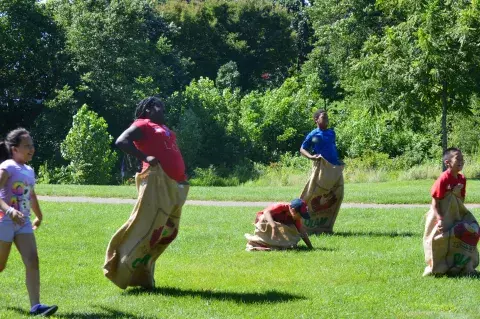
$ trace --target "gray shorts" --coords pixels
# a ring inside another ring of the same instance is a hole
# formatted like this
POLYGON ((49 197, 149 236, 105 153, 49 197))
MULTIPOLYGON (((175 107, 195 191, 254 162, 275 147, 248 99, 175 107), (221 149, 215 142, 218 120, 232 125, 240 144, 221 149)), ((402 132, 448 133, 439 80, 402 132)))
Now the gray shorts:
POLYGON ((28 218, 26 221, 23 225, 19 225, 15 223, 11 220, 8 220, 0 219, 0 241, 9 242, 13 242, 14 239, 16 235, 33 233, 32 225, 30 220, 28 218))

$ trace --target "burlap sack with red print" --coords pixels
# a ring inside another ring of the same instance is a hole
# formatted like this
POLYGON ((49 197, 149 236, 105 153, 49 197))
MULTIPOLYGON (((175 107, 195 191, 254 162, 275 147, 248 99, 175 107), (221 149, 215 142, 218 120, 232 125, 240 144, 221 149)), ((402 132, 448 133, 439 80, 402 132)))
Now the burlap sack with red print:
POLYGON ((167 176, 159 165, 148 169, 144 172, 136 174, 136 185, 139 195, 138 200, 129 219, 112 237, 106 252, 105 263, 103 267, 105 276, 120 288, 124 289, 128 286, 141 286, 147 288, 154 288, 154 268, 156 260, 176 237, 178 233, 182 207, 185 203, 189 188, 187 183, 178 183, 167 176))
POLYGON ((466 275, 475 273, 475 269, 479 263, 479 258, 477 246, 480 237, 479 230, 479 226, 474 216, 467 209, 460 198, 449 192, 440 202, 440 209, 443 215, 442 223, 443 233, 439 232, 437 224, 437 220, 432 209, 427 213, 425 230, 423 240, 425 259, 427 265, 423 275, 466 275))
POLYGON ((271 226, 263 215, 261 215, 255 225, 254 235, 248 234, 244 234, 247 240, 246 251, 263 250, 278 250, 291 249, 296 247, 301 238, 299 233, 295 225, 286 225, 281 223, 275 222, 276 228, 275 236, 272 239, 272 228, 271 226))
POLYGON ((307 220, 303 218, 303 223, 306 230, 309 234, 332 233, 333 229, 344 195, 343 165, 334 165, 322 158, 313 162, 311 175, 300 197, 307 203, 311 218, 307 220))

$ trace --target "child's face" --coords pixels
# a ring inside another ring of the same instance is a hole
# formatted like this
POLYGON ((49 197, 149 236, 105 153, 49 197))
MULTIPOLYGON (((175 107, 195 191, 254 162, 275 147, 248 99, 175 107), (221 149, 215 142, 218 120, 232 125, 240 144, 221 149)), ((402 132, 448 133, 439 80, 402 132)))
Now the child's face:
POLYGON ((164 105, 161 103, 154 102, 151 107, 150 106, 148 110, 149 114, 149 118, 154 122, 158 124, 163 124, 165 121, 165 117, 164 113, 165 109, 164 105))
POLYGON ((289 211, 291 216, 293 219, 293 220, 297 220, 301 219, 301 215, 294 209, 295 208, 289 207, 289 211))
POLYGON ((327 129, 329 122, 328 115, 325 111, 323 114, 322 112, 316 120, 315 118, 315 122, 320 129, 327 129))
POLYGON ((12 149, 12 153, 13 159, 17 162, 22 163, 26 163, 32 160, 33 156, 35 152, 35 149, 33 141, 30 135, 23 135, 22 137, 21 135, 21 140, 20 144, 16 147, 14 146, 12 149))
POLYGON ((463 155, 461 152, 455 152, 450 159, 445 162, 447 167, 451 169, 451 171, 456 172, 460 172, 463 168, 464 164, 464 160, 463 155))

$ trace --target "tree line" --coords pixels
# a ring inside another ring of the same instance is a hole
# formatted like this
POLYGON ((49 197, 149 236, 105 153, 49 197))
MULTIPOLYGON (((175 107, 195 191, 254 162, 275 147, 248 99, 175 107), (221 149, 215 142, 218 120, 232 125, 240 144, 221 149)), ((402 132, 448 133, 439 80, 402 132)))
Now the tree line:
POLYGON ((454 144, 469 154, 477 154, 479 145, 480 35, 480 5, 477 1, 405 0, 309 0, 207 0, 203 1, 155 0, 0 0, 0 132, 3 136, 11 129, 22 126, 31 131, 37 146, 34 165, 54 182, 95 183, 116 183, 123 169, 132 170, 135 165, 114 150, 112 140, 132 122, 135 103, 148 95, 158 95, 166 101, 169 125, 176 131, 190 174, 197 168, 219 167, 227 174, 240 167, 249 167, 254 163, 277 162, 285 153, 297 153, 304 136, 313 128, 312 113, 319 108, 327 108, 337 135, 339 151, 343 157, 356 158, 375 156, 398 159, 400 169, 438 157, 442 149, 454 144))

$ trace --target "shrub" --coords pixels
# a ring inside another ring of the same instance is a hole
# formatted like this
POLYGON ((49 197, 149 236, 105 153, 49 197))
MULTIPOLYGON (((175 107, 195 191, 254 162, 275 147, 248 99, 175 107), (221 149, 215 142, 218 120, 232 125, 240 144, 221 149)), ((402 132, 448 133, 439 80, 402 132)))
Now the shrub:
POLYGON ((73 125, 61 146, 62 155, 66 160, 70 160, 69 169, 72 182, 76 184, 107 184, 110 182, 112 169, 117 159, 117 155, 111 148, 112 138, 107 131, 108 126, 104 119, 88 109, 87 105, 83 105, 78 112, 73 118, 73 125))

